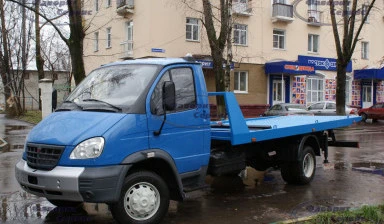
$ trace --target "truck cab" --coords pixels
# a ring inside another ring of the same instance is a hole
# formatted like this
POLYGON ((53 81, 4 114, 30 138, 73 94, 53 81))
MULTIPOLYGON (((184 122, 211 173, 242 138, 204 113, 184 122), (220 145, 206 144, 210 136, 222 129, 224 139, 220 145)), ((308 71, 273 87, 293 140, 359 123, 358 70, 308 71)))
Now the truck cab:
POLYGON ((33 128, 27 138, 23 157, 16 166, 16 176, 23 189, 33 194, 45 197, 55 205, 76 205, 82 202, 101 202, 111 204, 113 214, 121 222, 135 222, 151 219, 156 223, 159 218, 157 211, 167 206, 169 199, 182 200, 184 196, 183 185, 187 187, 189 182, 196 186, 196 180, 203 181, 209 160, 210 150, 210 124, 209 117, 204 115, 209 113, 207 91, 200 64, 180 59, 149 59, 118 62, 105 65, 91 72, 73 91, 66 100, 56 111, 33 128), (133 178, 128 178, 131 174, 135 174, 133 179, 139 179, 141 184, 134 187, 133 195, 126 194, 127 183, 133 178), (128 198, 133 198, 139 194, 146 194, 149 196, 139 202, 126 202, 128 198), (166 107, 164 94, 171 95, 173 105, 166 107), (169 191, 169 196, 159 197, 159 191, 169 191), (171 87, 166 90, 166 84, 171 87), (155 179, 155 183, 150 182, 155 179))

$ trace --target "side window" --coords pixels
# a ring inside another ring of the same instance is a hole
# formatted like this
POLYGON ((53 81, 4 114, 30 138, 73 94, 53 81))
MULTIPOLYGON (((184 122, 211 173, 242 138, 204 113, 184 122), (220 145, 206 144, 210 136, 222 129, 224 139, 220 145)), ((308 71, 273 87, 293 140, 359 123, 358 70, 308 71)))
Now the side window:
POLYGON ((162 77, 159 82, 156 86, 153 93, 151 97, 151 113, 154 114, 163 114, 162 99, 162 91, 163 83, 166 81, 170 81, 170 79, 169 72, 166 72, 162 77))
POLYGON ((151 97, 151 114, 163 114, 162 101, 162 89, 164 81, 173 81, 175 85, 176 99, 176 111, 182 111, 191 109, 196 108, 196 99, 195 88, 192 69, 188 68, 175 68, 177 69, 172 69, 166 72, 161 79, 157 84, 153 93, 151 97))
POLYGON ((276 105, 272 106, 270 110, 277 110, 277 106, 279 105, 276 105))
POLYGON ((331 103, 327 103, 326 108, 327 109, 336 109, 336 104, 331 103))
POLYGON ((309 107, 311 108, 308 109, 312 110, 316 110, 323 109, 324 105, 324 103, 319 103, 315 104, 309 107))

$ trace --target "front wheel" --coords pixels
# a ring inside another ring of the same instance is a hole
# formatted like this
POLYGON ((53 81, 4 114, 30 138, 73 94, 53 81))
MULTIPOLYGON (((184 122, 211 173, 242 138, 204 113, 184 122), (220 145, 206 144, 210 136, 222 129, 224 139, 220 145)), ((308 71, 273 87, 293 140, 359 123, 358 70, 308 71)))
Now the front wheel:
POLYGON ((121 193, 120 200, 116 203, 109 206, 114 219, 121 223, 149 224, 154 223, 159 223, 162 219, 168 210, 170 197, 169 196, 169 191, 167 186, 163 179, 155 173, 147 171, 139 171, 126 177, 121 193))
POLYGON ((316 159, 315 154, 311 146, 305 146, 300 156, 299 161, 295 162, 286 163, 282 165, 281 169, 281 173, 282 177, 287 183, 292 184, 297 184, 302 185, 310 183, 314 177, 316 168, 316 159))
POLYGON ((361 114, 362 120, 362 121, 366 122, 366 121, 368 118, 367 114, 363 113, 361 114))

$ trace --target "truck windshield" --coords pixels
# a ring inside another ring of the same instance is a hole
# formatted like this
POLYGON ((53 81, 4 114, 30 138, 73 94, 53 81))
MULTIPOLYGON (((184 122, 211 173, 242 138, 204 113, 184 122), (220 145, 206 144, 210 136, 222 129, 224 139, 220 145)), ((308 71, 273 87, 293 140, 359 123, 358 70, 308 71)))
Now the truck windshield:
MULTIPOLYGON (((147 87, 157 71, 158 67, 154 65, 118 65, 101 68, 93 71, 81 82, 67 98, 65 102, 72 102, 79 105, 93 103, 100 103, 100 107, 113 106, 116 108, 126 108, 132 106, 147 87)), ((86 110, 85 105, 82 109, 86 110)))

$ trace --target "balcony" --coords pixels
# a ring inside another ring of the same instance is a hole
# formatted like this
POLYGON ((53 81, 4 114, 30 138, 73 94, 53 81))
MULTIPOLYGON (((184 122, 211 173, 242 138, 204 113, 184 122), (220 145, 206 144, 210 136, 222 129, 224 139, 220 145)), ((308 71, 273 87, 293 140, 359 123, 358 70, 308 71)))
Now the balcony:
POLYGON ((322 12, 315 10, 308 10, 308 19, 307 24, 311 26, 315 26, 319 27, 321 26, 323 22, 322 19, 323 19, 322 12))
POLYGON ((134 0, 117 0, 117 7, 116 11, 119 15, 124 16, 135 13, 134 12, 134 0))
POLYGON ((272 22, 285 22, 290 23, 294 20, 293 15, 293 7, 294 6, 285 4, 279 3, 275 3, 271 6, 273 7, 272 18, 272 22))
POLYGON ((233 14, 240 16, 251 16, 252 11, 251 2, 242 3, 240 2, 234 2, 232 6, 232 10, 233 14))
POLYGON ((133 58, 133 41, 126 41, 121 43, 120 44, 121 48, 121 52, 120 57, 122 59, 128 59, 133 58))

